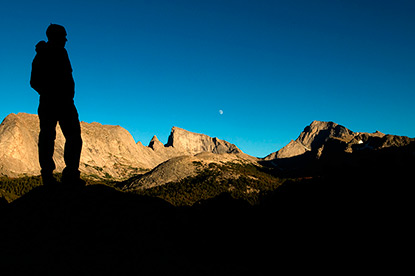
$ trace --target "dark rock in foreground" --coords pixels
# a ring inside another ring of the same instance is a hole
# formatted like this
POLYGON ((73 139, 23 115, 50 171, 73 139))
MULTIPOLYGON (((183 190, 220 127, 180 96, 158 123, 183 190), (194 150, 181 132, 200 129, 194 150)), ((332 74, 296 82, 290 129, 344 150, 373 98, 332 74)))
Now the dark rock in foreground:
POLYGON ((271 268, 274 273, 285 271, 307 272, 352 271, 369 268, 375 272, 377 263, 388 260, 391 252, 398 255, 396 246, 406 239, 404 228, 408 227, 410 209, 405 206, 409 190, 403 174, 394 178, 392 173, 377 176, 378 170, 361 175, 363 171, 358 170, 344 175, 332 174, 288 182, 263 197, 260 204, 253 206, 224 194, 212 199, 199 202, 191 207, 175 207, 160 199, 119 192, 109 187, 101 185, 88 186, 82 190, 36 188, 24 196, 1 209, 1 221, 0 236, 3 237, 0 253, 2 275, 224 275, 238 275, 249 272, 258 275, 268 275, 271 268), (392 178, 397 182, 389 182, 392 178))

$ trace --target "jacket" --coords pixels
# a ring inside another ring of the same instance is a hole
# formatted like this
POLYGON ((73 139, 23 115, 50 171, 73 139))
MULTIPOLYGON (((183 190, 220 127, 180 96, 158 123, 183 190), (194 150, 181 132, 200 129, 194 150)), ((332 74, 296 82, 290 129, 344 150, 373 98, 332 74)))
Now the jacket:
POLYGON ((66 49, 64 48, 55 47, 48 42, 40 41, 36 46, 36 55, 32 63, 32 67, 30 84, 33 89, 38 92, 41 97, 46 99, 69 100, 74 98, 75 83, 72 74, 72 68, 66 49))

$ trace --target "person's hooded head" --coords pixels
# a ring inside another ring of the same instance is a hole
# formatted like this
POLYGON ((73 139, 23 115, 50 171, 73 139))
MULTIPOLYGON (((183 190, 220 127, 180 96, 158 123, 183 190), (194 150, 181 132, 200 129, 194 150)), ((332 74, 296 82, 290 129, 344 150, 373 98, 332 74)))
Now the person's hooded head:
POLYGON ((55 24, 50 24, 46 31, 46 35, 48 39, 48 43, 52 44, 52 45, 61 47, 65 47, 66 41, 67 43, 67 37, 66 39, 67 34, 65 29, 63 26, 55 24))

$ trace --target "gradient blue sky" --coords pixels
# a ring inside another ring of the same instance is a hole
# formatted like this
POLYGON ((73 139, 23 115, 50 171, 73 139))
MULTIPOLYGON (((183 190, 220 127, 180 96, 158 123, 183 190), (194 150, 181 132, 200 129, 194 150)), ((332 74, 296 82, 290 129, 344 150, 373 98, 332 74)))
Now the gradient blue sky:
POLYGON ((37 113, 38 95, 29 86, 31 62, 35 54, 34 47, 37 42, 46 39, 45 31, 50 22, 64 25, 68 33, 67 49, 72 63, 76 85, 76 104, 82 121, 118 125, 125 128, 139 141, 146 145, 154 134, 165 144, 171 128, 175 126, 227 140, 235 144, 248 154, 262 157, 284 146, 314 120, 334 121, 356 131, 373 132, 377 130, 387 133, 415 137, 415 1, 382 0, 272 1, 255 0, 131 1, 126 0, 100 1, 23 1, 15 0, 2 3, 0 11, 0 94, 0 118, 16 112, 37 113))

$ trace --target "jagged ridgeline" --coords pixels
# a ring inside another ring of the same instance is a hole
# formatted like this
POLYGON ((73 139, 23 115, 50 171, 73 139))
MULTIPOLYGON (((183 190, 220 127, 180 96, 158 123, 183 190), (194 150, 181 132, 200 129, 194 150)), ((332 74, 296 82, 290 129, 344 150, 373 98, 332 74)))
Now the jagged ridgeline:
MULTIPOLYGON (((148 146, 144 146, 141 142, 135 143, 134 139, 128 131, 120 126, 104 125, 97 123, 89 123, 81 122, 83 145, 80 163, 80 169, 83 176, 99 179, 124 180, 133 176, 150 170, 165 161, 178 156, 196 154, 202 152, 210 152, 219 154, 226 153, 243 153, 235 145, 219 139, 210 137, 206 135, 193 133, 173 126, 167 145, 163 145, 155 135, 148 146)), ((37 115, 21 113, 7 116, 0 126, 0 175, 11 177, 34 176, 40 174, 40 167, 38 163, 38 146, 39 120, 37 115)), ((61 172, 65 166, 63 158, 64 146, 64 138, 61 130, 58 124, 54 158, 57 167, 56 171, 61 172)))
MULTIPOLYGON (((306 177, 321 177, 328 173, 348 174, 353 171, 363 174, 370 170, 374 174, 397 170, 404 172, 415 162, 415 139, 402 136, 388 135, 378 132, 372 133, 354 132, 333 122, 314 121, 302 131, 296 140, 292 140, 288 145, 264 158, 258 158, 245 154, 235 145, 223 140, 192 132, 176 127, 172 128, 168 141, 165 145, 154 136, 147 147, 140 142, 136 143, 130 132, 119 126, 104 125, 97 123, 81 123, 83 144, 80 166, 82 176, 92 184, 97 182, 107 184, 125 192, 131 192, 160 197, 176 205, 191 205, 198 201, 214 197, 222 193, 229 193, 235 198, 241 198, 255 204, 262 195, 274 190, 288 179, 298 179, 306 177)), ((10 202, 33 188, 40 185, 37 142, 39 130, 39 123, 37 115, 21 113, 8 115, 0 126, 0 194, 10 202)), ((63 155, 64 147, 64 138, 58 125, 54 157, 58 174, 64 167, 63 155)))

